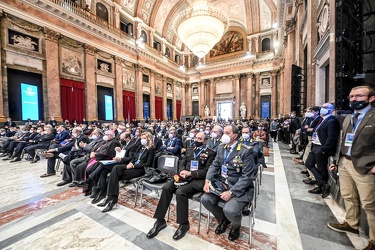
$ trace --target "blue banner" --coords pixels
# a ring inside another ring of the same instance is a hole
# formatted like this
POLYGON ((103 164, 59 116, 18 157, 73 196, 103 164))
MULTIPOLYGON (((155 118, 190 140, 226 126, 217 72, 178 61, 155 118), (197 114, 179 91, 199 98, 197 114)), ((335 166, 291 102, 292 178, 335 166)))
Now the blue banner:
POLYGON ((167 105, 167 115, 168 119, 171 119, 171 106, 167 105))
POLYGON ((21 103, 22 113, 22 120, 26 120, 29 118, 32 120, 39 120, 38 91, 38 87, 33 85, 22 83, 21 84, 21 99, 22 105, 21 103))
POLYGON ((108 120, 113 120, 113 97, 108 95, 104 95, 105 101, 105 119, 108 120))
POLYGON ((267 118, 271 117, 270 116, 270 102, 262 102, 262 116, 261 114, 262 119, 267 118))
POLYGON ((150 115, 150 103, 148 102, 143 102, 143 110, 144 118, 145 120, 149 119, 150 115))

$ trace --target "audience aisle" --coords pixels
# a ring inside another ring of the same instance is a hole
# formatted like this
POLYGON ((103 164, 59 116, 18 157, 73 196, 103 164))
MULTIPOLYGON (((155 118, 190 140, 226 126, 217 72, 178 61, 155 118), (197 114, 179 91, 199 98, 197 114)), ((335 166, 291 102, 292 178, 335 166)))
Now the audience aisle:
MULTIPOLYGON (((211 221, 208 234, 206 230, 207 213, 204 209, 200 234, 197 233, 199 203, 192 201, 190 205, 190 218, 191 228, 189 234, 179 241, 173 241, 172 236, 177 226, 175 222, 175 206, 171 205, 171 212, 168 227, 155 238, 150 240, 145 237, 154 222, 152 216, 157 203, 157 194, 147 192, 143 200, 143 206, 134 208, 134 188, 128 185, 122 188, 119 203, 116 209, 104 214, 84 196, 80 188, 57 187, 56 185, 61 179, 61 175, 44 178, 39 177, 46 169, 46 159, 34 164, 24 161, 15 163, 0 162, 0 238, 0 249, 140 249, 243 249, 247 247, 248 235, 248 217, 244 217, 241 238, 233 243, 227 240, 227 234, 215 235, 213 231, 217 221, 211 221)), ((339 234, 328 229, 326 225, 327 221, 341 220, 344 213, 331 198, 323 199, 319 196, 306 193, 309 187, 301 182, 303 177, 300 173, 302 166, 295 165, 286 145, 279 143, 272 143, 268 163, 268 168, 264 171, 255 214, 256 219, 254 229, 254 249, 283 249, 287 250, 310 249, 351 249, 365 247, 366 243, 357 237, 348 238, 345 234, 339 234)))

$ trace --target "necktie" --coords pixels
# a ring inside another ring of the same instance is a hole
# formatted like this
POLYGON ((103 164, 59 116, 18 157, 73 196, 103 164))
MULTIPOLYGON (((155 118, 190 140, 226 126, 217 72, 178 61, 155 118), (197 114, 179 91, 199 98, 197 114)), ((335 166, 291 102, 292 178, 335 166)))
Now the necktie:
POLYGON ((361 114, 359 113, 355 113, 353 118, 353 122, 351 120, 348 127, 347 132, 345 135, 345 136, 342 141, 341 148, 341 154, 346 155, 347 155, 349 148, 349 146, 345 146, 346 136, 347 133, 352 133, 353 131, 353 125, 354 123, 355 126, 358 121, 358 116, 361 114))

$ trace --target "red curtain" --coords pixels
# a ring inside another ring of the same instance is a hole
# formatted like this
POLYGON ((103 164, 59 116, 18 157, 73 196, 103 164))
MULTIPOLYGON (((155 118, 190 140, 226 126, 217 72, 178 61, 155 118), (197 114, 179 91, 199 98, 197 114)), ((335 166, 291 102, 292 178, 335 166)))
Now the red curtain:
POLYGON ((60 86, 61 88, 61 96, 62 116, 63 120, 69 119, 70 123, 73 119, 77 119, 79 122, 82 121, 82 118, 86 118, 85 94, 85 87, 83 82, 80 82, 61 78, 60 86))
POLYGON ((162 120, 163 118, 162 97, 155 97, 155 118, 158 120, 162 120))
POLYGON ((176 116, 177 120, 180 120, 181 112, 181 101, 176 100, 176 116))
POLYGON ((125 120, 129 122, 134 121, 132 120, 136 119, 135 99, 135 92, 132 92, 123 90, 123 115, 125 120))

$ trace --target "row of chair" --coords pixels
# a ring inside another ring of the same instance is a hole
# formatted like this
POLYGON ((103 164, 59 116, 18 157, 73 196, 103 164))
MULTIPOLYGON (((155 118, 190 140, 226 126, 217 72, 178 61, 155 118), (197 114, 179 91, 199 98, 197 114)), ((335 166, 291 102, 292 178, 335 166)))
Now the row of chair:
MULTIPOLYGON (((249 214, 249 222, 248 226, 249 232, 249 248, 250 250, 253 242, 252 232, 255 221, 255 212, 257 196, 259 195, 262 178, 263 165, 259 164, 257 173, 254 179, 254 193, 253 198, 243 210, 249 214)), ((134 207, 136 207, 138 200, 139 190, 140 192, 140 207, 142 207, 143 193, 144 189, 154 191, 158 194, 163 187, 165 183, 149 183, 141 177, 127 181, 135 186, 135 200, 134 207)), ((178 170, 178 157, 171 155, 161 155, 158 160, 158 169, 162 172, 168 175, 173 176, 178 170), (165 164, 166 161, 170 162, 173 161, 173 166, 170 164, 165 164)), ((193 201, 199 202, 198 235, 200 232, 200 227, 202 215, 202 206, 201 197, 205 193, 202 192, 195 194, 192 198, 193 201)), ((210 212, 208 212, 206 228, 207 233, 209 232, 210 216, 210 212)), ((218 203, 220 207, 224 207, 225 202, 223 201, 218 203)), ((169 219, 169 209, 168 211, 167 220, 169 219)))

